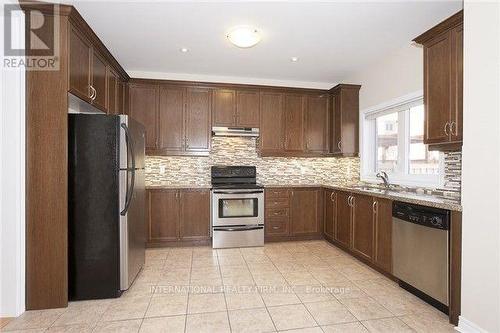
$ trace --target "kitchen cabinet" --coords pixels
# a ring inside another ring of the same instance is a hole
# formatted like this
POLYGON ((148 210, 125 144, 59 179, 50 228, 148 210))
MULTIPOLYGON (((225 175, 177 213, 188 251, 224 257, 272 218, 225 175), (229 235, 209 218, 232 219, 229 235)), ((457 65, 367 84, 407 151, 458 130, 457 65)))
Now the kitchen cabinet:
POLYGON ((261 155, 271 155, 281 153, 284 148, 284 94, 280 93, 263 91, 260 97, 260 136, 259 140, 260 144, 260 151, 261 155))
POLYGON ((336 197, 337 201, 336 210, 336 227, 334 237, 335 240, 342 245, 347 248, 351 247, 351 208, 350 199, 351 201, 351 196, 349 193, 341 191, 337 191, 336 197))
POLYGON ((290 191, 290 217, 291 235, 316 234, 320 232, 320 222, 319 209, 320 197, 319 199, 320 190, 316 189, 305 189, 295 188, 290 191))
POLYGON ((290 233, 289 210, 289 193, 288 189, 265 189, 265 234, 266 238, 277 236, 288 236, 290 233))
POLYGON ((292 151, 301 152, 305 149, 304 140, 304 110, 305 104, 303 95, 295 94, 285 94, 285 115, 284 119, 285 137, 284 151, 294 152, 292 151))
POLYGON ((358 156, 359 152, 359 91, 361 86, 357 85, 339 84, 330 90, 329 117, 328 115, 329 122, 328 139, 329 153, 338 156, 358 156))
POLYGON ((180 219, 179 208, 179 194, 178 190, 153 190, 148 192, 148 206, 149 210, 148 233, 148 242, 174 241, 179 238, 179 223, 180 219))
POLYGON ((208 242, 210 238, 210 193, 208 189, 150 189, 148 192, 148 245, 168 244, 174 242, 190 241, 193 242, 208 242))
POLYGON ((213 122, 213 126, 230 127, 259 127, 259 99, 260 95, 258 90, 253 90, 215 89, 214 92, 213 114, 214 112, 213 122))
POLYGON ((70 50, 69 55, 69 91, 80 98, 90 103, 93 93, 91 86, 91 58, 92 48, 90 42, 72 25, 70 25, 69 34, 69 46, 70 50))
POLYGON ((155 152, 164 155, 184 155, 208 153, 210 148, 211 128, 210 124, 211 114, 211 102, 210 90, 203 88, 186 88, 181 86, 169 85, 167 86, 160 86, 159 95, 159 100, 158 121, 159 125, 158 134, 158 145, 155 152))
POLYGON ((373 198, 374 206, 374 212, 373 217, 375 229, 374 234, 374 248, 373 263, 386 272, 392 273, 392 201, 388 199, 378 198, 373 198))
POLYGON ((91 85, 94 91, 94 95, 92 99, 92 104, 97 107, 104 111, 107 111, 106 107, 107 97, 107 86, 106 82, 107 78, 107 65, 105 60, 96 49, 93 49, 92 56, 91 85))
POLYGON ((117 83, 117 94, 116 109, 116 113, 119 114, 127 114, 127 110, 126 93, 127 87, 126 83, 120 80, 117 83))
POLYGON ((371 260, 373 256, 373 245, 374 225, 373 214, 374 206, 372 197, 370 196, 358 194, 352 194, 351 197, 351 231, 351 247, 354 252, 368 260, 371 260))
POLYGON ((328 97, 326 93, 318 96, 306 96, 306 131, 305 135, 306 139, 306 151, 311 152, 324 153, 327 148, 327 117, 328 97))
POLYGON ((336 192, 330 189, 324 189, 324 228, 323 233, 330 239, 334 239, 335 235, 336 223, 336 192))
POLYGON ((158 101, 159 87, 155 84, 129 84, 129 107, 128 114, 134 119, 144 125, 146 134, 146 152, 156 150, 158 146, 158 124, 157 120, 158 108, 158 101))
POLYGON ((120 113, 119 90, 120 88, 118 75, 108 66, 107 81, 108 96, 107 103, 107 110, 108 114, 112 114, 115 115, 120 113))
POLYGON ((462 141, 463 105, 463 12, 461 11, 417 37, 414 41, 423 45, 424 65, 424 104, 425 108, 424 125, 424 143, 429 144, 429 150, 450 150, 459 149, 462 141))

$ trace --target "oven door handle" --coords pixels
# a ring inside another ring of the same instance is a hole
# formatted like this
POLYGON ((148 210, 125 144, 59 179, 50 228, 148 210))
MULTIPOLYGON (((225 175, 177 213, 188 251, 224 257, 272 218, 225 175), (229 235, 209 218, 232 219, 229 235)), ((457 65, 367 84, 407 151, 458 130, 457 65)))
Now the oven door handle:
POLYGON ((263 193, 263 191, 261 190, 259 191, 213 191, 214 194, 252 194, 263 193))
POLYGON ((250 227, 214 227, 213 231, 230 231, 228 232, 237 231, 244 231, 257 230, 264 229, 264 226, 254 226, 250 227))

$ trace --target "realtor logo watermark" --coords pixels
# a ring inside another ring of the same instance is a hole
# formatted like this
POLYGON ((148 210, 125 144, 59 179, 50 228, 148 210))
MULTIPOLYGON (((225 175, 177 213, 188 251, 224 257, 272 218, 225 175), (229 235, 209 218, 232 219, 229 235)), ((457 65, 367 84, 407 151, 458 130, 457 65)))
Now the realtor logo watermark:
POLYGON ((24 12, 25 32, 23 28, 23 12, 16 4, 4 4, 4 45, 3 66, 5 69, 22 67, 27 70, 48 71, 59 70, 60 40, 60 27, 59 4, 42 4, 38 3, 36 7, 31 8, 27 6, 24 12))

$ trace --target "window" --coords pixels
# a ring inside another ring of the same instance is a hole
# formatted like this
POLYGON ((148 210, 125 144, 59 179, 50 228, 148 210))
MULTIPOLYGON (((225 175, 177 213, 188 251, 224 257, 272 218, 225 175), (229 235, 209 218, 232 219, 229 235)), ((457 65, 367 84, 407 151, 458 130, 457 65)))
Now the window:
POLYGON ((371 181, 376 181, 376 174, 381 171, 385 171, 389 176, 390 182, 405 185, 438 186, 440 178, 440 152, 429 151, 427 145, 423 144, 424 124, 424 108, 421 94, 414 94, 414 96, 407 96, 394 103, 389 103, 383 106, 364 112, 363 116, 362 139, 362 180, 371 181))

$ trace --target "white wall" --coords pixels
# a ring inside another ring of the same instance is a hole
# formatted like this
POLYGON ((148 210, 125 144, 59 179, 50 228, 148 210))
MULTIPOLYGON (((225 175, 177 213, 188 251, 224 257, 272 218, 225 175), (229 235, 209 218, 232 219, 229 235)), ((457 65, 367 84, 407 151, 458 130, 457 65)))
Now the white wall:
MULTIPOLYGON (((24 239, 25 229, 24 215, 25 207, 24 201, 25 139, 24 82, 24 70, 5 70, 2 66, 0 74, 0 204, 0 317, 11 317, 20 315, 25 309, 25 271, 24 267, 25 245, 24 239)), ((24 24, 22 14, 14 26, 18 28, 14 40, 23 43, 24 29, 24 24)), ((0 27, 4 27, 3 2, 0 11, 0 27)), ((2 29, 0 36, 0 42, 3 57, 3 42, 4 34, 2 29)))
POLYGON ((466 0, 464 4, 464 132, 462 184, 463 223, 462 278, 462 312, 459 324, 460 330, 464 332, 500 332, 500 134, 500 2, 485 2, 466 0))
POLYGON ((422 47, 408 43, 389 56, 369 66, 348 77, 341 80, 344 83, 361 84, 360 97, 360 110, 366 109, 423 89, 423 58, 422 47))

